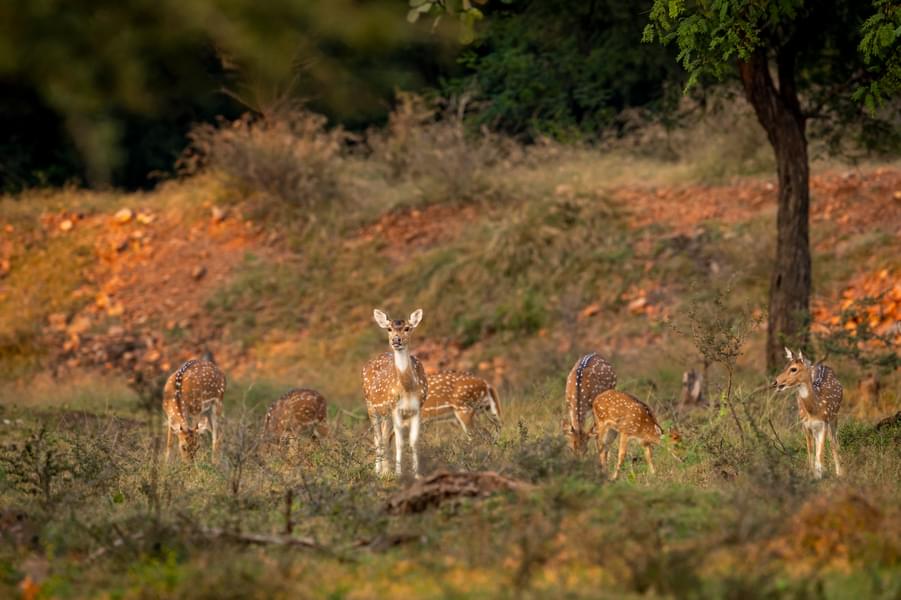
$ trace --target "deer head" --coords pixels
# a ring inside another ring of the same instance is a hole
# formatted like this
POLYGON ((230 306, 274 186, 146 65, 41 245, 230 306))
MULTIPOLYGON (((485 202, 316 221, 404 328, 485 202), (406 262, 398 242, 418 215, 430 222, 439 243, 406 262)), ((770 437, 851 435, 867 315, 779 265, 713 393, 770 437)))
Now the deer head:
POLYGON ((408 348, 412 332, 418 325, 421 321, 423 312, 422 309, 418 309, 411 314, 408 320, 391 320, 382 310, 374 309, 373 314, 374 318, 378 325, 387 331, 389 343, 394 350, 399 352, 408 348))
POLYGON ((794 355, 790 349, 785 348, 786 355, 789 362, 785 369, 775 379, 774 385, 778 391, 782 391, 791 389, 805 383, 809 376, 809 370, 812 364, 803 355, 801 351, 794 355))
POLYGON ((200 438, 200 434, 207 430, 206 422, 205 421, 193 426, 182 425, 179 429, 178 435, 179 447, 182 457, 188 460, 193 460, 199 447, 200 438))
POLYGON ((589 431, 577 431, 567 418, 561 421, 561 427, 571 450, 575 453, 582 453, 586 448, 589 438, 596 435, 596 428, 594 423, 589 431))

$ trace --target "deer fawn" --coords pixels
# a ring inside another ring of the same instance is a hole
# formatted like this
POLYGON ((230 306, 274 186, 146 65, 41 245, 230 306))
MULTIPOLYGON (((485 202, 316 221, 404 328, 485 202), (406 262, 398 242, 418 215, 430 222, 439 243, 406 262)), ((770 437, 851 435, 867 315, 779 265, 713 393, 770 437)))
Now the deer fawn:
POLYGON ((193 460, 199 445, 199 435, 208 430, 212 433, 212 456, 217 455, 219 438, 218 431, 218 421, 222 416, 223 400, 226 384, 224 375, 214 363, 203 360, 189 360, 167 379, 163 394, 163 409, 167 418, 167 438, 165 459, 168 463, 173 439, 173 433, 177 435, 181 455, 184 460, 193 460))
POLYGON ((565 419, 560 423, 572 450, 579 454, 584 453, 590 433, 585 431, 585 418, 591 411, 592 399, 602 392, 615 387, 616 383, 616 374, 610 363, 596 353, 593 352, 584 356, 573 366, 567 378, 565 392, 566 405, 569 422, 565 419))
POLYGON ((466 435, 470 438, 476 414, 484 410, 497 429, 501 428, 500 404, 495 390, 486 380, 466 373, 455 371, 445 371, 436 373, 428 377, 428 395, 420 410, 423 422, 456 419, 466 435))
POLYGON ((269 441, 280 444, 305 432, 311 432, 316 437, 325 437, 328 431, 326 424, 326 400, 321 394, 311 389, 292 389, 284 394, 269 407, 266 414, 264 426, 265 435, 269 441))
MULTIPOLYGON (((607 474, 609 449, 616 434, 620 436, 617 461, 612 479, 617 479, 630 440, 638 440, 643 447, 651 475, 656 473, 652 458, 651 446, 659 442, 664 432, 648 406, 630 394, 610 389, 603 392, 595 397, 592 405, 597 436, 599 460, 603 472, 607 474)), ((669 433, 676 443, 681 439, 677 431, 673 430, 669 433)))
POLYGON ((389 344, 392 350, 369 361, 364 367, 362 373, 363 393, 371 423, 373 427, 376 454, 375 471, 381 475, 387 474, 387 465, 385 459, 386 448, 389 438, 388 425, 393 425, 395 444, 395 472, 399 477, 402 473, 403 429, 409 426, 409 443, 412 455, 412 468, 415 477, 419 478, 419 464, 417 447, 421 416, 421 407, 427 400, 428 384, 424 369, 420 361, 410 354, 409 347, 412 332, 422 320, 422 310, 418 309, 410 315, 409 320, 392 320, 382 311, 374 309, 373 316, 378 325, 387 331, 389 344))
POLYGON ((774 384, 778 391, 798 388, 798 406, 807 449, 808 463, 818 480, 823 474, 822 458, 826 436, 829 436, 837 476, 841 476, 843 472, 840 463, 837 436, 837 417, 843 397, 843 388, 831 368, 821 363, 813 365, 803 357, 801 350, 795 356, 789 349, 784 348, 789 362, 783 372, 777 376, 774 384))

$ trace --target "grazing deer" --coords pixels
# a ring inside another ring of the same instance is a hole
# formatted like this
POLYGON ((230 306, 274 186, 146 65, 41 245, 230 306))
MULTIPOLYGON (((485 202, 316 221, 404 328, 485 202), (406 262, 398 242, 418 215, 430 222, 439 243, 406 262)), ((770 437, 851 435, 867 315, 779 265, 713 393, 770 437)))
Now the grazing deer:
POLYGON ((181 455, 184 460, 193 460, 199 445, 199 435, 208 430, 212 433, 212 456, 217 455, 219 438, 218 421, 222 416, 223 400, 226 384, 225 377, 216 365, 211 362, 203 360, 189 360, 167 379, 163 393, 163 409, 167 419, 167 438, 165 459, 168 463, 174 434, 177 436, 181 455))
POLYGON ((780 391, 797 388, 798 392, 797 401, 807 449, 808 463, 818 480, 823 474, 822 458, 826 436, 829 436, 837 476, 841 476, 843 472, 840 463, 837 436, 837 417, 843 397, 843 388, 831 368, 821 363, 811 364, 800 351, 795 356, 789 349, 784 348, 789 362, 783 372, 776 377, 774 385, 780 391))
POLYGON ((572 450, 578 454, 584 453, 590 433, 585 431, 585 418, 591 411, 592 399, 602 392, 615 387, 616 383, 616 374, 610 363, 596 353, 592 352, 579 359, 568 374, 565 391, 566 408, 569 420, 564 419, 561 423, 562 428, 572 450))
MULTIPOLYGON (((603 392, 595 397, 592 404, 598 444, 599 462, 603 472, 607 474, 609 449, 617 433, 620 435, 617 461, 612 479, 617 479, 627 450, 629 441, 636 440, 643 446, 651 475, 656 473, 652 458, 651 446, 659 443, 664 432, 658 423, 651 410, 647 405, 630 394, 611 389, 603 392)), ((675 430, 671 430, 670 435, 674 441, 679 442, 681 437, 675 430)))
POLYGON ((319 393, 311 389, 292 389, 284 394, 269 407, 266 414, 264 426, 264 434, 269 441, 280 444, 303 433, 310 432, 316 437, 325 437, 328 432, 326 424, 327 407, 325 398, 319 393))
POLYGON ((392 350, 369 361, 364 367, 362 373, 363 393, 374 434, 376 456, 375 469, 379 475, 387 474, 387 465, 385 460, 386 448, 389 438, 389 425, 393 425, 395 445, 395 472, 399 477, 402 473, 403 429, 409 426, 409 443, 412 455, 412 468, 415 477, 419 478, 419 464, 417 447, 421 417, 421 406, 427 401, 428 385, 425 371, 420 361, 410 354, 409 345, 412 332, 422 320, 422 310, 418 309, 410 315, 409 320, 392 320, 382 311, 374 309, 373 316, 378 325, 387 331, 389 344, 392 350))
POLYGON ((497 429, 501 428, 500 404, 495 390, 486 380, 463 372, 453 371, 446 371, 436 373, 428 377, 428 397, 421 407, 421 417, 423 422, 456 419, 466 435, 470 438, 476 414, 484 411, 497 429))

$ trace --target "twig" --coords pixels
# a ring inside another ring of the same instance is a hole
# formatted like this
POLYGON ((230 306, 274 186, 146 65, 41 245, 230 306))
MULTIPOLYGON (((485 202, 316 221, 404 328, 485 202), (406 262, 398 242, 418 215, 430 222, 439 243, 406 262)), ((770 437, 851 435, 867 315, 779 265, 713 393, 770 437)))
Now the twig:
POLYGON ((770 428, 774 436, 774 440, 771 440, 774 447, 781 452, 786 456, 791 456, 791 454, 786 447, 778 435, 773 423, 771 417, 768 417, 767 421, 770 428))

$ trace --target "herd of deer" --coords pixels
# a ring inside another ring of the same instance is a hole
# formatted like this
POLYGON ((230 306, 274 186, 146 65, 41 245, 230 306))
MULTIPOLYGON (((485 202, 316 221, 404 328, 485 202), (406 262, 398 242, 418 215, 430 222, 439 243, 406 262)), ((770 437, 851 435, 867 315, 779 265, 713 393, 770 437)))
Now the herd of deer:
MULTIPOLYGON (((463 372, 447 371, 427 376, 421 362, 410 353, 410 338, 423 317, 421 308, 412 313, 408 320, 392 320, 381 310, 373 310, 376 323, 387 332, 390 350, 370 360, 362 370, 363 394, 374 437, 376 471, 380 476, 388 473, 386 450, 392 435, 395 443, 395 473, 402 475, 404 441, 409 445, 414 477, 419 477, 418 437, 422 422, 454 418, 468 437, 474 431, 476 414, 485 413, 498 430, 501 426, 500 404, 494 388, 485 380, 463 372)), ((651 474, 655 473, 651 450, 666 435, 648 406, 630 394, 616 390, 616 374, 611 364, 595 352, 583 356, 572 368, 565 383, 566 416, 561 425, 573 452, 583 454, 591 437, 596 439, 599 461, 604 473, 613 441, 619 435, 618 457, 612 479, 618 477, 630 440, 642 444, 651 474), (586 429, 587 414, 594 415, 591 430, 586 429)), ((211 432, 213 456, 217 451, 219 441, 218 422, 221 418, 226 378, 211 358, 187 361, 167 380, 163 395, 163 408, 168 420, 166 461, 175 437, 183 458, 191 461, 197 450, 200 433, 211 432)), ((837 445, 837 416, 842 400, 842 386, 831 369, 823 364, 812 364, 801 354, 785 349, 789 364, 773 383, 778 392, 796 388, 800 416, 807 445, 808 463, 817 478, 822 477, 825 440, 829 436, 837 476, 842 474, 837 445)), ((307 431, 319 437, 326 436, 326 399, 319 393, 309 389, 292 389, 272 404, 265 417, 264 435, 276 444, 307 431)), ((681 439, 677 431, 671 429, 668 435, 675 443, 681 439)))

